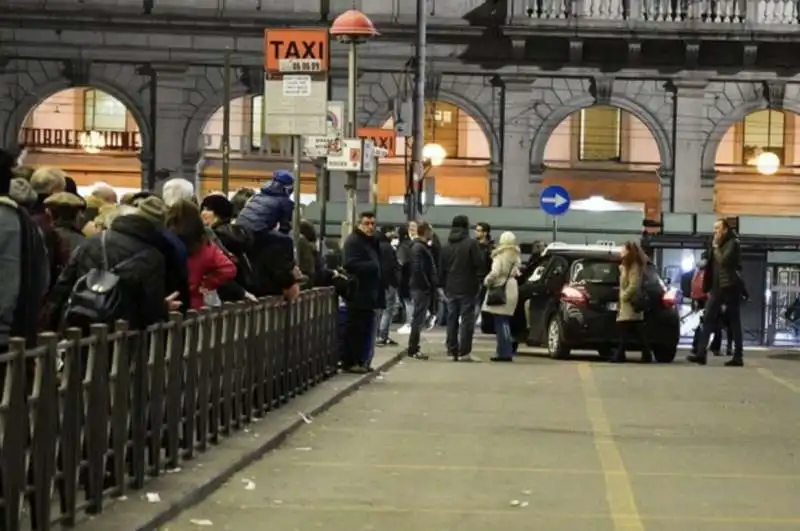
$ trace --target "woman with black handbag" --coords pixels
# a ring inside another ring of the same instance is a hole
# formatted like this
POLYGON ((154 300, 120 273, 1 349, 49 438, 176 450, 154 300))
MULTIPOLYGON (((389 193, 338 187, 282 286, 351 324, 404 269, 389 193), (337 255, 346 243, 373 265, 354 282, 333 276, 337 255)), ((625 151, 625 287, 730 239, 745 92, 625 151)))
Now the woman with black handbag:
POLYGON ((652 353, 646 336, 644 324, 644 311, 647 305, 646 294, 642 285, 645 270, 648 262, 648 258, 639 245, 633 242, 626 242, 621 250, 620 281, 617 321, 619 328, 620 344, 610 360, 614 363, 624 363, 626 359, 626 346, 635 338, 642 347, 642 363, 652 363, 652 353))
POLYGON ((520 251, 513 232, 503 232, 498 243, 492 253, 492 265, 489 273, 484 280, 484 285, 487 289, 482 311, 492 315, 494 322, 495 335, 497 343, 496 355, 491 358, 493 362, 508 362, 513 361, 514 352, 511 331, 511 319, 515 312, 518 300, 518 286, 516 278, 519 274, 521 264, 520 251))

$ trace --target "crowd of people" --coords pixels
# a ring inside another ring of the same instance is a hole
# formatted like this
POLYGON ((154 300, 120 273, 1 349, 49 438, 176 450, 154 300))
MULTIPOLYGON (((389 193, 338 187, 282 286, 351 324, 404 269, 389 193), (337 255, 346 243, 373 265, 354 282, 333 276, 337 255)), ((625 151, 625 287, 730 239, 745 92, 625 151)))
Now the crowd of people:
POLYGON ((183 312, 235 301, 254 300, 266 296, 298 297, 301 288, 331 284, 340 274, 327 268, 317 250, 313 228, 303 231, 303 241, 312 249, 299 253, 304 268, 298 267, 291 233, 293 175, 284 171, 276 172, 261 190, 240 189, 230 199, 221 193, 210 193, 200 200, 192 182, 177 177, 166 181, 161 192, 142 191, 119 197, 113 188, 100 182, 85 198, 80 195, 75 182, 63 170, 52 167, 29 168, 18 166, 15 157, 0 151, 0 351, 7 349, 10 337, 24 337, 31 346, 43 330, 63 331, 67 326, 87 329, 92 324, 126 319, 132 329, 141 329, 166 318, 171 310, 183 312))

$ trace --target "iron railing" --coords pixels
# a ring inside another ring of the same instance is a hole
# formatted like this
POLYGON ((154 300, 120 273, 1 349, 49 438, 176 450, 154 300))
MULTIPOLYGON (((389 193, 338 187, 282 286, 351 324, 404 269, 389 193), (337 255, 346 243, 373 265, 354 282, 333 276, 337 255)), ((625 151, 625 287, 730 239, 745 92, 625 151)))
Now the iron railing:
POLYGON ((67 329, 64 341, 51 332, 40 334, 38 347, 26 350, 24 340, 14 339, 8 352, 0 356, 0 531, 32 530, 47 531, 58 526, 74 526, 81 513, 100 514, 107 500, 144 487, 149 477, 155 477, 223 441, 226 437, 337 372, 338 357, 336 335, 338 311, 334 290, 327 288, 303 292, 298 299, 290 302, 271 297, 256 303, 227 304, 220 308, 171 315, 170 320, 150 327, 145 331, 131 331, 123 320, 112 327, 94 324, 88 337, 75 329, 67 329))

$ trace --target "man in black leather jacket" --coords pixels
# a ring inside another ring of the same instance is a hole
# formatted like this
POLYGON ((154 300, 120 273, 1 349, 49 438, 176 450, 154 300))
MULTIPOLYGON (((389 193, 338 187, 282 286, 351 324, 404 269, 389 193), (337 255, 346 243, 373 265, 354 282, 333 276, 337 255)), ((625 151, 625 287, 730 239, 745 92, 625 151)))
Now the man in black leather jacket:
POLYGON ((743 296, 743 285, 740 274, 741 266, 741 252, 738 236, 725 219, 720 219, 715 222, 713 242, 703 281, 705 292, 709 294, 706 305, 703 326, 699 335, 696 354, 689 356, 689 361, 702 365, 706 365, 708 344, 710 335, 718 326, 723 313, 727 316, 730 331, 733 337, 734 348, 733 357, 724 365, 729 366, 743 366, 743 352, 740 307, 743 296))

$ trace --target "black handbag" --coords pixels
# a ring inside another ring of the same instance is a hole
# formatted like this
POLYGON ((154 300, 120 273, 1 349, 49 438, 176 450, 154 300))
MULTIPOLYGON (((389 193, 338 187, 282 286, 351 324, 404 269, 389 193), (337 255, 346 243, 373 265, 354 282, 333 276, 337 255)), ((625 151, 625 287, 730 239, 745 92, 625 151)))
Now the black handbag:
POLYGON ((504 282, 500 285, 487 288, 486 303, 487 306, 501 306, 507 304, 506 287, 514 268, 513 264, 504 282))

